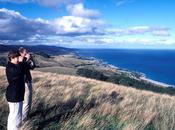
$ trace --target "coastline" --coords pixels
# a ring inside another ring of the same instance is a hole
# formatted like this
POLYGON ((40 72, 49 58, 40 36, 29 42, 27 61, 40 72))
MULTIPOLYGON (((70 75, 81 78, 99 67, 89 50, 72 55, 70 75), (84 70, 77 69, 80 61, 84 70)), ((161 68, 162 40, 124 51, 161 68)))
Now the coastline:
POLYGON ((147 75, 141 72, 131 71, 127 69, 120 68, 116 66, 109 64, 107 64, 113 68, 117 68, 115 69, 119 70, 133 74, 135 74, 139 75, 139 80, 142 80, 153 84, 156 85, 163 87, 174 87, 174 85, 172 85, 162 82, 154 80, 150 78, 148 78, 145 76, 147 75))
POLYGON ((163 87, 172 87, 174 85, 171 85, 158 81, 148 78, 144 76, 142 77, 140 77, 140 79, 145 81, 148 82, 149 82, 156 85, 163 87))
POLYGON ((106 65, 112 68, 117 70, 118 71, 131 74, 132 75, 136 75, 136 74, 140 77, 137 77, 138 80, 142 80, 153 84, 156 85, 163 87, 174 87, 174 85, 172 85, 162 82, 154 80, 150 78, 147 78, 145 73, 134 71, 129 70, 124 68, 119 67, 112 64, 110 64, 106 61, 102 60, 104 59, 99 59, 95 57, 89 57, 81 55, 78 51, 78 54, 76 51, 76 54, 79 58, 84 59, 88 60, 86 59, 92 60, 92 59, 97 61, 103 65, 106 65))

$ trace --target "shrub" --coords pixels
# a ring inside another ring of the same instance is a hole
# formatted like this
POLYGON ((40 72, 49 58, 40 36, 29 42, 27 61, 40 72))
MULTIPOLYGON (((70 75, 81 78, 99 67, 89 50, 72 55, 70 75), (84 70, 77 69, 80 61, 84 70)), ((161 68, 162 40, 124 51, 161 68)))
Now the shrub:
POLYGON ((142 80, 135 79, 132 77, 127 76, 129 75, 121 74, 114 74, 110 76, 106 76, 101 72, 94 69, 82 68, 81 68, 77 70, 77 73, 78 75, 90 78, 104 81, 111 82, 117 84, 119 84, 132 87, 135 88, 143 90, 146 90, 158 93, 165 93, 171 95, 175 95, 175 88, 171 87, 168 87, 164 88, 142 80))
POLYGON ((107 78, 103 73, 93 69, 94 70, 85 68, 81 68, 79 69, 78 69, 76 73, 79 75, 89 78, 95 79, 99 80, 106 81, 107 78))

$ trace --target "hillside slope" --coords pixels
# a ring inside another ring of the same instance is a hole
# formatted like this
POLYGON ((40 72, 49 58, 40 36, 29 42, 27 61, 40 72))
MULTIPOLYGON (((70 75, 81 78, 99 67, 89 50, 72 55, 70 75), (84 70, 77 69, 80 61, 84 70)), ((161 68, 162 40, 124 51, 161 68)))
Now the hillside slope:
MULTIPOLYGON (((59 129, 64 130, 175 130, 175 96, 164 95, 162 94, 157 94, 150 92, 127 87, 105 82, 95 80, 76 76, 65 75, 50 73, 45 73, 37 71, 32 72, 34 79, 32 112, 28 121, 23 125, 22 130, 28 130, 39 129, 46 130, 50 129, 51 130, 59 129)), ((8 107, 4 95, 7 83, 4 74, 4 68, 0 68, 0 129, 5 129, 8 111, 8 107)))

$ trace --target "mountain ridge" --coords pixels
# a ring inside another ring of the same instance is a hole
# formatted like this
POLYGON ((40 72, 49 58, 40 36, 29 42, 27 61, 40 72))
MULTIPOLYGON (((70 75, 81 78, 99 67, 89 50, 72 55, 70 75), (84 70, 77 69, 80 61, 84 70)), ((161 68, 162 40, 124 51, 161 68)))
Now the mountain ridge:
POLYGON ((0 44, 0 50, 1 54, 3 52, 7 52, 13 50, 17 50, 21 47, 27 48, 28 50, 35 53, 38 52, 44 52, 51 55, 65 54, 67 53, 74 52, 74 49, 68 48, 57 46, 40 45, 8 45, 0 44))

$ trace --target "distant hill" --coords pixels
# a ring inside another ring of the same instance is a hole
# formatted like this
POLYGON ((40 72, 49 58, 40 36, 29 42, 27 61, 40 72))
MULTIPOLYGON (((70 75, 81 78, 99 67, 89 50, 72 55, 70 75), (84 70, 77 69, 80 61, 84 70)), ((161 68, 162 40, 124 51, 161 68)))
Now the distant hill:
MULTIPOLYGON (((32 71, 34 85, 33 88, 33 98, 32 111, 30 115, 30 119, 22 126, 22 130, 175 130, 175 96, 171 96, 164 94, 158 94, 151 92, 114 84, 78 76, 63 75, 52 73, 41 72, 37 71, 32 71)), ((0 130, 6 130, 6 125, 8 113, 8 106, 6 101, 4 95, 6 89, 7 83, 4 73, 4 68, 0 68, 0 130)))
POLYGON ((36 46, 32 45, 34 46, 30 45, 2 45, 1 43, 0 48, 0 53, 9 52, 7 51, 14 50, 18 50, 19 47, 23 47, 28 49, 30 51, 34 53, 39 53, 43 52, 47 54, 53 55, 66 54, 72 52, 74 52, 74 49, 72 49, 61 47, 55 46, 39 45, 34 45, 36 46))
MULTIPOLYGON (((42 71, 45 72, 52 72, 61 74, 78 75, 89 78, 96 79, 108 82, 110 82, 136 88, 138 89, 151 91, 159 93, 165 93, 171 95, 175 95, 175 88, 171 87, 164 86, 140 79, 140 74, 138 73, 126 71, 119 69, 114 68, 109 65, 102 62, 96 59, 80 57, 81 56, 77 55, 76 50, 67 48, 52 46, 39 45, 35 46, 27 46, 23 45, 23 47, 28 48, 30 52, 34 53, 34 58, 37 66, 36 70, 42 71)), ((16 50, 22 45, 0 45, 0 66, 5 66, 7 63, 7 52, 11 50, 16 50)))
POLYGON ((64 55, 68 54, 75 53, 75 50, 73 49, 61 47, 55 46, 39 45, 34 46, 28 45, 4 45, 0 44, 0 66, 5 66, 7 62, 7 55, 9 51, 17 50, 21 47, 23 47, 29 50, 29 52, 35 53, 34 54, 35 58, 37 65, 37 66, 44 67, 59 66, 59 63, 58 63, 51 57, 55 56, 64 55))

